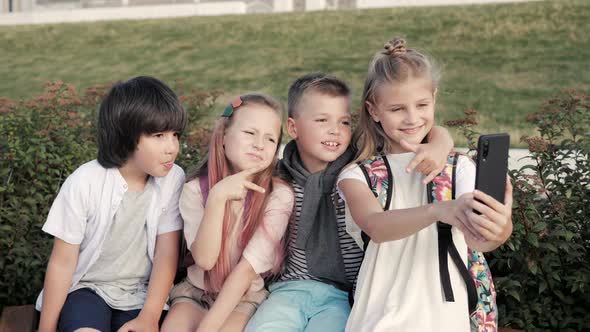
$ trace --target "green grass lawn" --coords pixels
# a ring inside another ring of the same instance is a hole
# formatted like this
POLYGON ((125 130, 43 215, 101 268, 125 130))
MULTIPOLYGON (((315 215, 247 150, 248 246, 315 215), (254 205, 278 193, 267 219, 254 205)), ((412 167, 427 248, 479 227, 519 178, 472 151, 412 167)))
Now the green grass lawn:
POLYGON ((390 36, 399 35, 406 37, 410 47, 416 47, 432 55, 443 68, 443 77, 438 100, 438 120, 444 120, 460 117, 464 109, 473 108, 479 111, 480 128, 482 132, 510 131, 516 144, 521 134, 533 132, 524 119, 524 114, 535 111, 545 99, 564 88, 590 89, 590 1, 583 0, 510 4, 315 12, 307 13, 185 18, 157 20, 7 27, 0 28, 0 95, 14 99, 34 97, 42 91, 44 81, 62 80, 73 84, 80 89, 142 74, 154 75, 170 83, 179 77, 189 86, 205 90, 220 89, 232 94, 255 90, 269 93, 284 101, 289 83, 298 76, 313 71, 324 71, 348 80, 354 91, 354 109, 358 106, 364 78, 370 58, 390 36))

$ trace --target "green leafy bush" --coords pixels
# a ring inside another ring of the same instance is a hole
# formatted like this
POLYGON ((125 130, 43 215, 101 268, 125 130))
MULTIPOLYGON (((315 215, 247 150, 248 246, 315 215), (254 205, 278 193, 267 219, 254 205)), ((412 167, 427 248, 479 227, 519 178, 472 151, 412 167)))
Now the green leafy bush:
MULTIPOLYGON (((0 310, 7 305, 33 303, 43 284, 45 268, 52 245, 52 238, 41 231, 50 207, 64 180, 80 165, 96 157, 95 130, 96 111, 102 98, 112 84, 91 87, 80 97, 71 85, 60 82, 46 83, 44 94, 33 100, 14 102, 0 97, 0 253, 0 310)), ((201 127, 200 117, 214 106, 220 92, 206 93, 194 90, 182 91, 178 94, 189 114, 190 124, 181 142, 182 149, 176 162, 183 168, 196 164, 205 150, 209 137, 209 132, 201 127)))
MULTIPOLYGON (((513 233, 509 241, 488 256, 498 293, 500 326, 512 327, 529 331, 586 331, 590 329, 590 221, 590 97, 577 91, 569 90, 545 102, 539 112, 529 115, 526 120, 535 125, 540 136, 521 138, 528 144, 530 153, 530 164, 510 172, 514 186, 513 233)), ((473 127, 476 123, 475 114, 472 110, 466 118, 451 122, 471 141, 472 148, 477 134, 473 127)))

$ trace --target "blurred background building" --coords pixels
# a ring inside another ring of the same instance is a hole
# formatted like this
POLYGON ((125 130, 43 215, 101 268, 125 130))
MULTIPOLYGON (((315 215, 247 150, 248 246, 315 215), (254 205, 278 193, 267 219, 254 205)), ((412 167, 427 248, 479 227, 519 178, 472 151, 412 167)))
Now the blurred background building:
POLYGON ((281 12, 314 10, 335 9, 356 8, 359 2, 362 7, 363 3, 371 2, 388 4, 389 3, 393 4, 401 1, 389 0, 375 0, 377 1, 357 0, 245 0, 239 1, 217 0, 1 0, 0 12, 19 12, 67 9, 84 8, 118 7, 154 5, 175 4, 207 4, 214 8, 227 7, 229 13, 233 13, 236 8, 242 8, 248 13, 258 13, 281 12))
POLYGON ((38 24, 127 19, 143 19, 188 16, 200 16, 257 13, 290 12, 348 9, 383 8, 387 7, 412 6, 449 5, 473 3, 504 2, 518 2, 531 0, 0 0, 0 25, 38 24))

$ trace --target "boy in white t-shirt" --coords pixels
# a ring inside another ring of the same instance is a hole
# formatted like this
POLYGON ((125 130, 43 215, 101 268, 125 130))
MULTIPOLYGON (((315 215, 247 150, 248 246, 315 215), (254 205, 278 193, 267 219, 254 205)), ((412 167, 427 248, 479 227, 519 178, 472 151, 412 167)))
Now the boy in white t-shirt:
POLYGON ((138 77, 115 84, 101 103, 98 122, 98 158, 80 167, 66 179, 52 206, 43 230, 55 237, 53 249, 48 264, 43 291, 37 301, 37 309, 41 311, 39 331, 156 331, 176 270, 179 238, 182 225, 178 205, 179 196, 184 182, 184 172, 174 162, 179 150, 179 137, 187 124, 187 115, 175 93, 161 81, 151 77, 138 77))

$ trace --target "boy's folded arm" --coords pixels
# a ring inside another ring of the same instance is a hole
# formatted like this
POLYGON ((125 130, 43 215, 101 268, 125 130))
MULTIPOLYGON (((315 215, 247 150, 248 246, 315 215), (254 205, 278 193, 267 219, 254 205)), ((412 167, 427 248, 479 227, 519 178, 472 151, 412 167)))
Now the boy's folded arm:
POLYGON ((55 238, 53 247, 49 261, 45 278, 43 296, 42 308, 40 320, 39 331, 55 331, 57 328, 58 318, 66 299, 77 264, 80 244, 70 244, 58 238, 55 238))
POLYGON ((343 179, 338 183, 339 188, 343 193, 352 216, 356 224, 376 243, 401 239, 407 237, 428 226, 436 221, 436 210, 440 205, 436 203, 416 208, 403 209, 384 211, 372 192, 368 187, 366 183, 355 179, 343 179))
POLYGON ((241 300, 244 295, 249 289, 253 280, 258 276, 254 269, 247 259, 242 257, 242 258, 228 276, 223 285, 213 305, 201 322, 198 331, 215 331, 220 329, 241 300))

